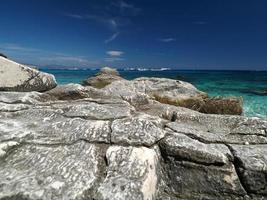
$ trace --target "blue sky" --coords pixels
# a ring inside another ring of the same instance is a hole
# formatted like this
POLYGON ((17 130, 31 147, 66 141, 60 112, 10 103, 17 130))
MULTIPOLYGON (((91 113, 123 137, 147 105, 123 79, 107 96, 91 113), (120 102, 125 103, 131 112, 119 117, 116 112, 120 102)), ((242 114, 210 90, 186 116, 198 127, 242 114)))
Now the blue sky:
POLYGON ((184 69, 228 69, 251 70, 267 70, 267 0, 147 0, 61 0, 45 0, 41 1, 29 0, 10 0, 0 4, 0 51, 16 61, 44 66, 49 65, 56 65, 90 67, 99 67, 105 65, 116 67, 134 67, 138 66, 149 67, 168 67, 184 69))

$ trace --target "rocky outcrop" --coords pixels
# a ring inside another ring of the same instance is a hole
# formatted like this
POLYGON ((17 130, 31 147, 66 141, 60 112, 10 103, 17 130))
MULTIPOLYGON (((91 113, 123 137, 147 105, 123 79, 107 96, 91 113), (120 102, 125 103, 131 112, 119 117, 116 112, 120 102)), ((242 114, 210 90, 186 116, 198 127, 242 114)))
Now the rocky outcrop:
POLYGON ((99 72, 97 73, 95 77, 91 77, 86 80, 82 82, 82 85, 87 86, 92 86, 96 88, 102 88, 111 83, 115 81, 122 80, 122 79, 119 74, 119 72, 115 69, 107 67, 103 67, 105 68, 101 68, 99 72))
POLYGON ((204 113, 211 114, 220 114, 237 115, 241 115, 243 111, 243 99, 239 97, 212 97, 204 96, 190 97, 186 99, 178 99, 174 100, 164 96, 160 96, 156 95, 154 96, 156 100, 162 103, 178 106, 184 107, 204 113))
MULTIPOLYGON (((33 92, 0 92, 0 199, 28 199, 33 200, 46 199, 108 199, 112 200, 137 199, 151 200, 170 199, 196 200, 201 199, 226 199, 233 200, 266 199, 267 178, 267 120, 238 116, 205 114, 185 108, 161 103, 152 99, 149 91, 143 88, 150 80, 139 79, 131 83, 127 81, 122 81, 126 86, 125 90, 118 90, 114 95, 111 85, 100 90, 90 87, 85 87, 78 85, 69 85, 56 88, 45 93, 33 92)), ((180 88, 184 91, 184 96, 188 96, 202 93, 190 86, 182 83, 180 88), (186 92, 187 85, 190 91, 186 92)), ((155 92, 159 82, 155 81, 154 86, 149 90, 155 92)), ((122 83, 114 82, 119 88, 122 83)), ((174 91, 166 94, 176 93, 174 91)))
POLYGON ((83 85, 97 88, 101 88, 103 92, 110 96, 118 96, 134 105, 143 104, 147 104, 149 99, 155 99, 161 103, 184 107, 204 113, 211 114, 218 114, 241 115, 243 111, 243 102, 242 98, 236 97, 210 97, 205 93, 199 90, 191 84, 183 81, 164 78, 139 78, 129 81, 121 78, 117 70, 110 68, 102 68, 98 74, 94 77, 92 77, 83 82, 83 85))
MULTIPOLYGON (((114 82, 102 89, 109 94, 118 95, 126 99, 133 99, 133 103, 137 99, 141 99, 140 96, 143 96, 143 99, 151 98, 156 100, 162 103, 167 104, 184 107, 204 113, 211 114, 222 114, 237 115, 241 115, 243 110, 243 103, 242 98, 230 97, 210 97, 205 93, 200 91, 191 84, 186 82, 175 80, 163 78, 138 78, 131 81, 123 80, 114 82), (145 98, 144 93, 146 96, 145 98)), ((144 104, 148 101, 143 100, 144 104)))
POLYGON ((0 91, 14 91, 23 92, 34 91, 38 91, 40 92, 49 90, 55 87, 56 87, 57 84, 54 76, 28 67, 17 63, 6 58, 0 56, 0 91))

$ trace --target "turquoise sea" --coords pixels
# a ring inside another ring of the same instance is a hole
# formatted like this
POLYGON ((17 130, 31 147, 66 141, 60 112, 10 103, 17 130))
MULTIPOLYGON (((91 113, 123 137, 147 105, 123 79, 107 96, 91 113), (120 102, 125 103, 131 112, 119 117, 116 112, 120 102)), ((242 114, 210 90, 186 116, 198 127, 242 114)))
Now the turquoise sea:
MULTIPOLYGON (((158 70, 119 70, 120 74, 125 78, 130 80, 141 76, 150 77, 164 77, 187 81, 191 83, 201 90, 206 92, 212 96, 242 96, 244 100, 244 116, 267 118, 267 71, 225 71, 195 70, 166 70, 162 71, 158 70)), ((43 69, 43 71, 54 74, 59 84, 75 83, 79 83, 89 77, 94 75, 98 70, 85 69, 71 70, 43 69)))

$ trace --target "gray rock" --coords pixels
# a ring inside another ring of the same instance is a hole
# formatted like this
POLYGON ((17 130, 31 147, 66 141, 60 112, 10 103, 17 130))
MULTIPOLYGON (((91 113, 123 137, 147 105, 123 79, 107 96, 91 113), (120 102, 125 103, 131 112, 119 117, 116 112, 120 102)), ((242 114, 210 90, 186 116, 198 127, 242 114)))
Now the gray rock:
POLYGON ((160 142, 160 146, 163 150, 165 154, 173 157, 185 160, 202 164, 224 165, 229 163, 229 159, 233 160, 232 154, 226 146, 222 144, 206 144, 182 134, 169 131, 167 136, 160 142))
POLYGON ((63 111, 59 109, 58 110, 54 110, 50 108, 44 109, 30 109, 30 110, 13 113, 0 115, 1 120, 0 123, 0 142, 2 141, 11 140, 19 142, 25 142, 29 143, 53 145, 58 144, 69 144, 75 142, 79 140, 85 140, 89 142, 95 142, 99 143, 102 142, 106 143, 110 143, 110 136, 111 130, 109 121, 96 120, 86 120, 79 118, 67 118, 63 116, 63 111))
POLYGON ((105 165, 103 157, 103 148, 97 145, 89 144, 82 141, 71 145, 47 146, 41 146, 33 144, 20 145, 12 148, 14 149, 4 158, 0 159, 0 199, 28 199, 32 200, 43 199, 49 200, 56 199, 90 199, 91 192, 98 184, 102 175, 105 165))
MULTIPOLYGON (((114 82, 102 89, 98 89, 74 84, 58 87, 45 93, 33 92, 0 92, 0 199, 100 199, 145 199, 181 199, 185 200, 212 199, 246 200, 253 199, 266 199, 266 169, 267 121, 263 119, 236 116, 203 114, 189 109, 161 103, 153 99, 153 92, 163 87, 168 95, 180 91, 172 80, 173 88, 167 88, 165 80, 151 79, 140 79, 132 82, 124 80, 114 82)), ((188 86, 190 92, 180 93, 183 97, 198 95, 198 91, 188 86)), ((181 87, 186 90, 186 86, 180 83, 181 87)))
POLYGON ((111 96, 116 96, 121 98, 128 102, 132 105, 136 106, 148 104, 151 97, 148 95, 144 93, 139 91, 136 89, 134 84, 130 81, 124 80, 120 80, 122 81, 118 81, 114 82, 102 89, 106 95, 111 96))
POLYGON ((178 81, 170 79, 160 78, 139 78, 131 81, 123 80, 114 82, 104 88, 105 91, 122 96, 133 96, 137 94, 137 93, 146 94, 150 96, 151 97, 155 97, 153 96, 158 95, 166 97, 176 99, 174 100, 180 99, 184 99, 198 96, 205 95, 204 93, 198 90, 192 85, 188 83, 182 81, 178 81))
POLYGON ((201 114, 197 112, 190 109, 175 106, 166 104, 159 103, 158 101, 151 100, 150 99, 148 104, 143 104, 136 106, 137 110, 144 113, 154 116, 159 116, 159 117, 170 121, 174 121, 176 120, 178 115, 180 114, 180 115, 184 114, 185 115, 197 115, 201 114))
POLYGON ((66 84, 68 85, 64 85, 58 86, 55 88, 46 92, 46 94, 50 95, 51 96, 56 100, 74 100, 79 99, 86 98, 90 97, 90 91, 91 91, 89 87, 84 87, 78 84, 66 84))
POLYGON ((134 109, 134 108, 130 106, 131 105, 125 103, 123 104, 99 104, 92 102, 85 102, 81 103, 77 102, 78 103, 66 104, 61 104, 61 106, 57 105, 58 107, 63 109, 66 111, 64 115, 68 117, 79 117, 88 119, 103 120, 117 119, 120 118, 129 117, 134 109))
POLYGON ((21 92, 36 91, 46 91, 56 87, 57 84, 54 76, 28 67, 17 63, 3 57, 0 57, 0 90, 3 91, 17 91, 21 92))
POLYGON ((0 102, 0 112, 13 112, 23 110, 29 109, 30 107, 29 105, 21 104, 9 104, 0 102))
POLYGON ((0 92, 0 102, 11 104, 23 103, 24 104, 39 104, 46 101, 49 101, 51 97, 48 95, 42 93, 36 92, 0 92))
POLYGON ((200 91, 195 87, 192 84, 182 81, 164 78, 146 78, 142 77, 144 78, 138 78, 133 80, 132 83, 133 83, 135 88, 140 92, 145 93, 151 96, 155 96, 166 97, 170 99, 176 100, 179 99, 186 99, 192 97, 202 96, 206 96, 206 93, 200 91))
POLYGON ((165 163, 167 163, 167 173, 169 175, 164 177, 170 177, 169 182, 171 189, 175 195, 183 197, 187 199, 198 199, 193 195, 197 194, 201 194, 207 198, 211 196, 218 198, 230 195, 245 195, 246 193, 241 184, 235 171, 234 165, 231 162, 233 158, 231 153, 227 146, 220 144, 204 144, 185 135, 169 131, 168 135, 159 143, 165 158, 165 163))
MULTIPOLYGON (((161 103, 184 107, 204 113, 217 114, 227 114, 238 115, 242 114, 242 108, 243 102, 241 98, 232 97, 228 98, 224 97, 210 97, 205 93, 200 91, 189 83, 182 81, 164 78, 138 78, 131 81, 123 80, 114 82, 105 87, 104 90, 109 94, 118 95, 125 99, 136 99, 142 96, 147 95, 146 99, 153 99, 154 99, 161 103)), ((148 103, 148 100, 144 103, 136 103, 136 105, 143 105, 148 103)))
POLYGON ((169 195, 173 197, 173 199, 187 199, 185 200, 198 199, 238 199, 239 196, 241 200, 246 195, 246 191, 243 188, 236 173, 234 165, 230 163, 226 165, 219 166, 213 165, 206 165, 198 164, 193 162, 178 160, 172 157, 168 157, 165 161, 167 163, 166 172, 165 177, 170 189, 169 195))
POLYGON ((240 144, 247 144, 245 143, 254 144, 267 144, 267 135, 266 131, 267 125, 267 121, 255 118, 249 118, 237 116, 210 115, 206 115, 198 113, 192 114, 181 113, 177 113, 175 119, 177 121, 167 124, 167 127, 177 132, 185 134, 202 141, 207 142, 219 143, 240 144))
POLYGON ((111 146, 107 151, 106 155, 108 163, 107 174, 104 181, 101 185, 98 190, 98 199, 121 200, 151 200, 156 198, 157 190, 157 185, 160 177, 158 177, 158 165, 159 165, 157 152, 152 149, 149 149, 145 147, 129 147, 111 146))
POLYGON ((139 114, 139 115, 128 117, 129 118, 120 119, 113 121, 111 128, 112 130, 111 139, 112 143, 118 144, 137 145, 150 146, 154 144, 165 136, 165 132, 163 129, 164 124, 162 119, 148 115, 144 114, 139 114))
POLYGON ((236 164, 240 174, 241 178, 246 189, 248 191, 252 193, 256 193, 264 195, 267 195, 267 145, 231 145, 235 157, 237 162, 236 164))

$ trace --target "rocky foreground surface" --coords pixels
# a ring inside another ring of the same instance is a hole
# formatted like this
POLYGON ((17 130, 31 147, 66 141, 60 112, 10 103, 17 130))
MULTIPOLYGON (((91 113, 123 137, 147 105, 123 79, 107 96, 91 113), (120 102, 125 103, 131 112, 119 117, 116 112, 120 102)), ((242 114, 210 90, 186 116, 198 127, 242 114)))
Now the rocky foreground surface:
POLYGON ((99 90, 90 86, 82 86, 78 84, 71 84, 57 87, 44 93, 34 92, 0 92, 0 199, 68 199, 127 200, 204 199, 267 199, 267 120, 233 115, 225 115, 205 114, 185 108, 161 103, 151 95, 151 91, 158 92, 161 86, 162 95, 182 99, 198 96, 203 94, 190 84, 167 79, 141 78, 133 81, 117 80, 99 90))

